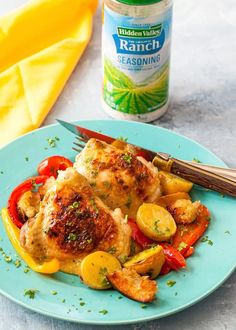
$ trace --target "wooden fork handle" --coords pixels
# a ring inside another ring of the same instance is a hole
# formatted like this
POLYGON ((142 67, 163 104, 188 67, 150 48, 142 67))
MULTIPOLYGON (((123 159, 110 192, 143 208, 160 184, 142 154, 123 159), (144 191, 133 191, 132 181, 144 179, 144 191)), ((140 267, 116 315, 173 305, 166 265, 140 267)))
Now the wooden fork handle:
POLYGON ((231 196, 236 197, 236 179, 225 175, 220 175, 206 169, 201 166, 197 166, 197 164, 193 164, 173 158, 163 160, 163 158, 158 156, 153 159, 153 164, 159 168, 168 171, 181 177, 194 183, 204 187, 208 189, 216 191, 231 196))

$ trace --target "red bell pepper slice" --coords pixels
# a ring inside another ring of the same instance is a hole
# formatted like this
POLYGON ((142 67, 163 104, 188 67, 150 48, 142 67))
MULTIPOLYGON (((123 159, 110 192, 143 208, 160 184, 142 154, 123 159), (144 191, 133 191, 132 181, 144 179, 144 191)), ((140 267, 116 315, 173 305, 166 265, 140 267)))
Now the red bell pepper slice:
POLYGON ((196 243, 199 238, 203 235, 207 228, 209 224, 210 217, 210 213, 208 209, 204 205, 200 205, 198 210, 198 214, 196 220, 192 223, 188 224, 180 225, 177 226, 177 230, 172 240, 172 246, 176 248, 177 249, 179 249, 180 245, 184 243, 185 247, 180 250, 181 254, 184 255, 189 248, 196 243))
POLYGON ((133 220, 129 219, 128 222, 128 223, 130 227, 132 232, 131 231, 131 236, 133 240, 137 243, 144 249, 153 244, 154 242, 154 241, 145 236, 139 228, 137 224, 133 220))
POLYGON ((165 263, 164 263, 160 272, 160 275, 164 275, 168 274, 171 270, 171 268, 165 260, 165 263))
POLYGON ((182 268, 186 267, 186 263, 185 259, 180 252, 175 249, 174 247, 167 243, 163 243, 157 243, 163 247, 164 252, 166 260, 166 262, 171 269, 178 270, 181 268, 182 268))
POLYGON ((37 177, 32 177, 28 179, 16 187, 12 192, 9 198, 8 202, 8 206, 7 206, 10 217, 14 224, 19 228, 20 228, 24 225, 23 224, 20 218, 17 207, 17 204, 21 196, 26 192, 34 189, 35 183, 36 185, 40 184, 44 184, 45 182, 48 178, 48 176, 35 176, 37 177))
POLYGON ((44 159, 38 166, 38 171, 39 175, 53 176, 56 178, 57 178, 59 169, 60 170, 65 170, 69 167, 73 167, 73 163, 68 159, 62 156, 51 156, 51 157, 44 159))
POLYGON ((191 256, 192 256, 195 251, 195 248, 192 246, 190 246, 187 251, 182 255, 186 258, 187 258, 191 256))

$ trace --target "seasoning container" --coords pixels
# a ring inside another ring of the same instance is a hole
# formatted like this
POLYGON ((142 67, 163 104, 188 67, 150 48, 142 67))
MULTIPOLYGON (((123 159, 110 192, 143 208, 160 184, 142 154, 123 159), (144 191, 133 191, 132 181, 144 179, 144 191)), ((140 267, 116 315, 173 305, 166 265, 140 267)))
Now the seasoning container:
POLYGON ((114 118, 148 122, 155 120, 164 114, 168 107, 169 74, 172 16, 172 0, 104 0, 103 44, 103 106, 105 111, 114 118))

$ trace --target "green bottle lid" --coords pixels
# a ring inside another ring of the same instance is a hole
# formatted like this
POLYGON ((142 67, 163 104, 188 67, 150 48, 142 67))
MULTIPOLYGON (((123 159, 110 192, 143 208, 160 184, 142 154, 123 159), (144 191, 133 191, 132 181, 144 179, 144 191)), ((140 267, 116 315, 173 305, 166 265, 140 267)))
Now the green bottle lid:
POLYGON ((148 5, 154 4, 160 2, 164 0, 117 0, 118 2, 129 5, 143 6, 148 5))

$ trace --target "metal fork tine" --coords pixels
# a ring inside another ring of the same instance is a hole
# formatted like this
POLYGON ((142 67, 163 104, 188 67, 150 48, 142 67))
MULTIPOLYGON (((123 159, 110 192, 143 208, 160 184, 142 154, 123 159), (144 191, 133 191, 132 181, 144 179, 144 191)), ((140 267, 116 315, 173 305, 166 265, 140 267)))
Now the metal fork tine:
POLYGON ((73 150, 80 153, 82 151, 73 147, 72 148, 73 150))
POLYGON ((76 136, 76 139, 80 140, 80 141, 85 143, 89 140, 86 140, 84 137, 76 136))
POLYGON ((73 144, 83 149, 85 146, 86 145, 80 144, 82 143, 73 142, 73 144))

